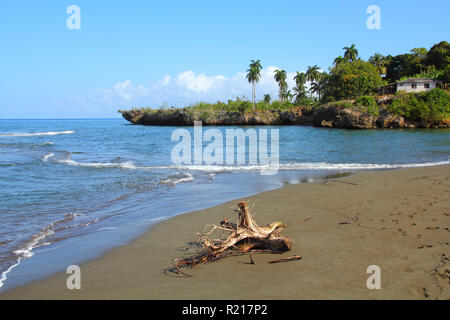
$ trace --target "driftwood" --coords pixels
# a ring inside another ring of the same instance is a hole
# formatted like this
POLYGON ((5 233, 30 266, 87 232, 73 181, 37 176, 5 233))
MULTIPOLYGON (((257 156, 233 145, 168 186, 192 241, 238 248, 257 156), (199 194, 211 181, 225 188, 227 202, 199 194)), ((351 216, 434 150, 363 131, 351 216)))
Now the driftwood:
POLYGON ((253 257, 253 253, 251 251, 250 253, 250 264, 255 264, 253 257))
POLYGON ((356 215, 355 217, 351 219, 349 218, 348 217, 347 221, 339 223, 340 224, 350 224, 359 220, 359 219, 356 215))
POLYGON ((285 258, 284 258, 271 261, 267 262, 271 264, 275 263, 286 262, 298 260, 302 259, 302 257, 300 256, 293 256, 285 258))
MULTIPOLYGON (((263 227, 257 225, 252 216, 247 206, 247 202, 239 202, 235 210, 238 214, 238 222, 234 223, 224 219, 219 226, 213 225, 210 231, 202 235, 198 234, 198 243, 202 248, 201 252, 193 257, 181 260, 177 260, 175 266, 177 274, 182 273, 180 268, 184 266, 188 266, 192 267, 202 263, 208 263, 232 255, 237 255, 255 252, 282 253, 291 249, 292 241, 290 238, 280 236, 279 232, 287 226, 281 222, 275 222, 263 227), (216 239, 210 239, 209 236, 216 231, 221 231, 229 235, 216 239)), ((251 263, 254 262, 251 255, 251 263)))
POLYGON ((305 219, 301 222, 299 223, 305 223, 311 219, 311 217, 309 217, 305 219))

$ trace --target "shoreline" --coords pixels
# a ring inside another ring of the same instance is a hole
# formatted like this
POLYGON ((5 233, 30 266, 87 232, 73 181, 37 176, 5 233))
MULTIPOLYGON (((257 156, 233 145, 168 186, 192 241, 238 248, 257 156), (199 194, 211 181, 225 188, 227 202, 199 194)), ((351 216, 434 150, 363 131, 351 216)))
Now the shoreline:
POLYGON ((445 275, 450 253, 448 227, 450 209, 448 194, 450 174, 450 164, 440 166, 391 170, 358 172, 347 177, 306 184, 290 185, 242 199, 238 199, 210 208, 179 215, 159 223, 130 243, 112 250, 99 258, 80 264, 82 273, 81 290, 68 290, 65 286, 68 274, 59 273, 48 278, 1 293, 0 299, 399 299, 450 298, 450 288, 445 275), (234 218, 232 207, 240 200, 249 200, 256 220, 260 224, 281 220, 289 226, 282 234, 294 240, 292 250, 282 255, 254 255, 256 265, 248 265, 248 255, 229 258, 193 269, 182 270, 193 277, 168 276, 161 271, 170 266, 173 258, 184 258, 182 248, 195 239, 195 232, 202 232, 205 225, 219 222, 225 217, 234 218), (382 290, 368 290, 366 268, 373 264, 380 265, 382 276, 382 290), (303 256, 301 261, 271 265, 267 261, 296 254, 303 256), (338 225, 343 221, 358 215, 359 222, 349 225, 338 225))

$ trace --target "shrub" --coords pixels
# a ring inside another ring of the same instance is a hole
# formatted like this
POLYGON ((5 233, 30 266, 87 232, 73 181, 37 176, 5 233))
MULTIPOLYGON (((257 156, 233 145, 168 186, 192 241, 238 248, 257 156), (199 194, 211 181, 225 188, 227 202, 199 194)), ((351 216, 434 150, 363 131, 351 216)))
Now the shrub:
POLYGON ((400 115, 412 120, 419 121, 440 121, 448 119, 450 116, 450 95, 442 89, 437 88, 432 90, 418 94, 410 93, 400 93, 395 96, 392 103, 388 108, 395 114, 400 115))
POLYGON ((374 97, 372 96, 362 96, 358 98, 357 98, 355 102, 355 105, 361 110, 371 115, 378 116, 379 114, 379 110, 378 105, 374 97))

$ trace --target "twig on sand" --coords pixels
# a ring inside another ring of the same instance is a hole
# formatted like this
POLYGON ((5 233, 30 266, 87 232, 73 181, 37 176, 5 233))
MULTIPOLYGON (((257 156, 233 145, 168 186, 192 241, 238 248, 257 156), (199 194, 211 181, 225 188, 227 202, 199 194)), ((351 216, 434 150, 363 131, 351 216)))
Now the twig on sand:
POLYGON ((349 218, 348 217, 347 221, 339 223, 340 224, 350 224, 359 220, 359 219, 356 215, 355 217, 351 219, 349 218))
POLYGON ((253 257, 253 253, 251 251, 250 253, 250 264, 255 264, 253 257))
POLYGON ((305 219, 301 222, 299 223, 305 223, 311 219, 311 217, 309 217, 305 219))
POLYGON ((275 263, 286 262, 298 260, 302 259, 302 257, 300 256, 292 256, 290 257, 284 258, 271 261, 267 262, 270 263, 275 263))

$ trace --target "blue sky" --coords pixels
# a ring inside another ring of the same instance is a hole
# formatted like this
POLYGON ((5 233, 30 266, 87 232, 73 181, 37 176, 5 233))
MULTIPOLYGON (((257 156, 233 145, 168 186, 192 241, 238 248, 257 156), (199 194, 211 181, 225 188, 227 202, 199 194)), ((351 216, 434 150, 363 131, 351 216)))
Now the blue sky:
POLYGON ((239 1, 111 1, 91 0, 25 1, 1 1, 0 8, 0 118, 61 118, 118 117, 117 109, 133 106, 183 105, 201 100, 216 101, 251 94, 251 88, 243 77, 251 59, 260 59, 266 72, 263 81, 257 88, 257 99, 267 92, 276 97, 276 86, 270 75, 275 68, 282 68, 291 73, 306 70, 307 66, 317 64, 326 71, 335 57, 343 53, 342 47, 355 43, 361 57, 366 59, 375 52, 386 54, 400 54, 416 47, 430 48, 433 44, 448 39, 450 2, 443 0, 426 1, 420 0, 379 0, 255 1, 251 0, 239 1), (67 7, 73 4, 81 8, 81 30, 70 30, 66 27, 67 7), (381 30, 370 30, 366 27, 367 7, 373 4, 381 8, 381 30))

